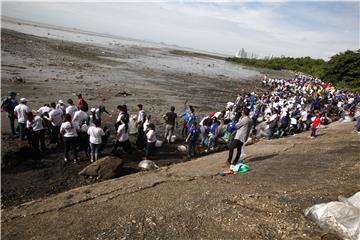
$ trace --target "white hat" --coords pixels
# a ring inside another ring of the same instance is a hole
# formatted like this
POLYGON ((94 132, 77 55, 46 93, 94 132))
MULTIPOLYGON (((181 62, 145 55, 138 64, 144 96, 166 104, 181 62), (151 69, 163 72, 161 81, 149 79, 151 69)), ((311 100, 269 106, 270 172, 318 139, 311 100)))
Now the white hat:
POLYGON ((97 110, 95 108, 91 108, 90 112, 95 112, 97 110))
POLYGON ((255 92, 251 92, 251 95, 255 95, 255 92))
POLYGON ((21 98, 20 101, 21 103, 25 103, 28 102, 28 99, 24 98, 21 98))
POLYGON ((59 104, 63 104, 65 103, 61 100, 59 100, 58 102, 59 104))

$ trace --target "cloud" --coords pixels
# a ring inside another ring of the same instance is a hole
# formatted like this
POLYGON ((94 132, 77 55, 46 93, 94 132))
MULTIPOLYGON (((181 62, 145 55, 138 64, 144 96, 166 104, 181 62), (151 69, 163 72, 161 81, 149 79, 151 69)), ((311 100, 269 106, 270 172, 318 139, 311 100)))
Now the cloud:
POLYGON ((231 54, 244 47, 248 51, 252 51, 262 55, 271 55, 308 56, 325 58, 330 57, 330 53, 359 48, 359 2, 212 2, 186 2, 132 3, 83 3, 56 3, 32 2, 28 3, 12 2, 14 3, 4 2, 2 11, 4 15, 69 27, 71 27, 152 41, 162 42, 209 51, 231 54))

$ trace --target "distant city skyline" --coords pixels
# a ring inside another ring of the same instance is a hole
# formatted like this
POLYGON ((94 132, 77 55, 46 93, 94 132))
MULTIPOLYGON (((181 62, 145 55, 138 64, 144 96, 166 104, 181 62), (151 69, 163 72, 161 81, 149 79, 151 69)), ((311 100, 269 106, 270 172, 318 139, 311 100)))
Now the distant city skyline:
POLYGON ((2 15, 27 20, 54 25, 116 35, 148 41, 158 42, 212 52, 233 55, 243 48, 250 54, 256 53, 259 57, 268 56, 286 56, 299 57, 308 56, 326 59, 339 52, 359 49, 359 16, 360 2, 352 2, 217 2, 213 3, 199 2, 174 2, 140 3, 118 2, 114 3, 84 2, 73 3, 69 2, 2 2, 2 15))

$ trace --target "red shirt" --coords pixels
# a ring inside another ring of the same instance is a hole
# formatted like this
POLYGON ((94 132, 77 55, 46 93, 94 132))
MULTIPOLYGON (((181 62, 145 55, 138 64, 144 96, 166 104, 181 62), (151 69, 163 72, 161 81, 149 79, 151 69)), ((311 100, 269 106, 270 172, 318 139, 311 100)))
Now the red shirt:
POLYGON ((320 125, 320 118, 316 117, 312 125, 313 128, 318 128, 320 125))
POLYGON ((85 102, 83 98, 79 98, 81 99, 78 99, 77 104, 77 108, 80 109, 80 108, 84 103, 85 102))

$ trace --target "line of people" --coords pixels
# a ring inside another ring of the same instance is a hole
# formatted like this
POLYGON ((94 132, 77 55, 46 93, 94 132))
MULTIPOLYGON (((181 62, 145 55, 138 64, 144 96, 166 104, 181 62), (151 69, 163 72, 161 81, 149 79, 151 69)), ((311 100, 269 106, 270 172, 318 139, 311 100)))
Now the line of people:
MULTIPOLYGON (((360 132, 360 95, 349 91, 336 89, 334 85, 304 74, 296 74, 293 79, 274 79, 263 76, 263 87, 267 90, 258 95, 254 92, 238 95, 234 102, 228 102, 223 110, 211 113, 200 120, 196 117, 194 107, 190 105, 188 110, 181 113, 181 135, 188 144, 188 153, 191 157, 197 155, 197 145, 203 146, 206 152, 211 152, 215 150, 220 141, 226 143, 230 150, 226 164, 237 163, 241 155, 241 150, 250 135, 264 136, 268 139, 285 136, 311 129, 311 138, 316 138, 316 131, 321 124, 327 124, 336 119, 355 116, 357 120, 356 132, 360 132), (233 150, 238 149, 235 160, 232 160, 233 150)), ((79 93, 76 106, 70 98, 66 104, 61 100, 47 104, 35 111, 27 107, 27 98, 21 98, 18 104, 16 97, 16 92, 12 92, 9 97, 3 100, 2 109, 7 111, 12 134, 17 135, 14 122, 18 118, 18 130, 20 139, 25 140, 27 134, 30 143, 39 153, 46 151, 45 140, 45 133, 49 135, 51 143, 64 144, 65 162, 69 161, 71 152, 74 160, 78 160, 78 151, 84 150, 87 156, 92 162, 97 160, 109 137, 110 130, 101 127, 102 113, 111 114, 102 106, 91 109, 88 115, 89 106, 79 93)), ((116 142, 111 153, 116 154, 119 147, 129 154, 134 150, 129 138, 129 133, 137 133, 136 144, 138 151, 145 151, 145 159, 150 159, 154 156, 157 139, 157 133, 150 114, 145 112, 143 105, 138 104, 138 112, 136 116, 130 116, 126 105, 121 105, 117 107, 119 113, 115 124, 116 142)), ((171 107, 169 112, 162 116, 165 121, 164 142, 169 143, 174 141, 174 132, 178 124, 175 107, 171 107)))

